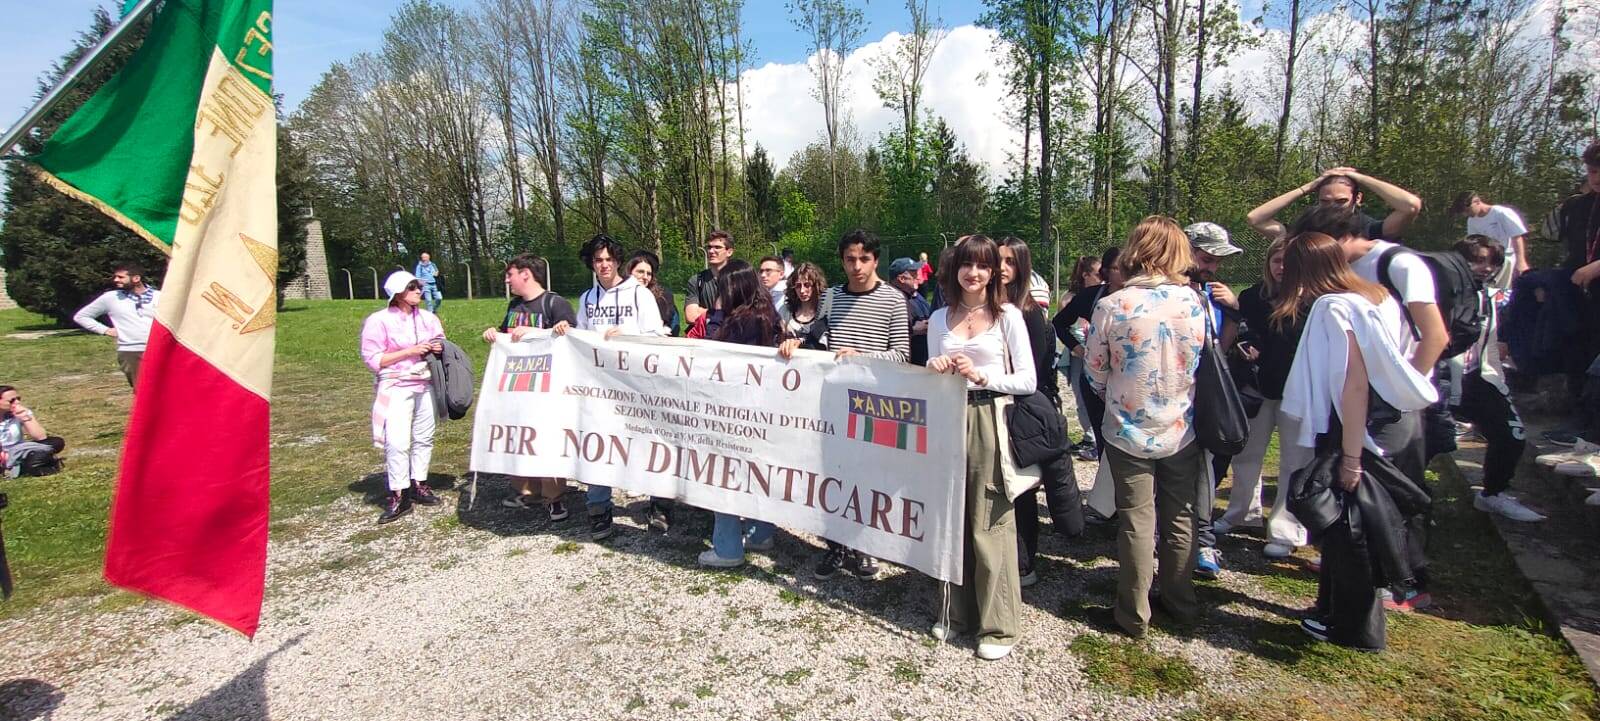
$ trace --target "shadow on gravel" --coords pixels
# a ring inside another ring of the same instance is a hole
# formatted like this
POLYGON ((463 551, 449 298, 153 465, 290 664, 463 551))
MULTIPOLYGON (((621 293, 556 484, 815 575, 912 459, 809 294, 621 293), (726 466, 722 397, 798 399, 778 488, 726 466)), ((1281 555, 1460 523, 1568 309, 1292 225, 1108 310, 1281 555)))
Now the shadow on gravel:
POLYGON ((36 679, 14 679, 0 683, 0 718, 16 721, 30 721, 50 718, 55 710, 65 698, 65 694, 52 684, 36 679))
POLYGON ((242 671, 226 683, 168 717, 166 721, 265 721, 270 718, 265 680, 268 662, 275 656, 299 644, 307 634, 302 634, 289 640, 242 671))
MULTIPOLYGON (((367 474, 347 487, 349 491, 362 494, 364 503, 376 506, 381 505, 384 501, 388 491, 386 474, 382 472, 367 474)), ((458 477, 448 474, 430 473, 427 482, 433 490, 442 492, 456 489, 458 477)))

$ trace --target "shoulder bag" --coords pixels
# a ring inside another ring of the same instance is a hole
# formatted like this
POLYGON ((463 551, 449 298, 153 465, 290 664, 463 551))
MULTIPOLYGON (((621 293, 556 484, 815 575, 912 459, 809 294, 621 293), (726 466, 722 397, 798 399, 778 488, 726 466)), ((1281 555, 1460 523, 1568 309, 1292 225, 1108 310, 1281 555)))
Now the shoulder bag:
POLYGON ((1197 440, 1204 449, 1215 455, 1233 456, 1243 452, 1249 435, 1249 421, 1238 390, 1212 328, 1212 309, 1208 300, 1196 291, 1204 316, 1205 336, 1195 380, 1194 415, 1193 425, 1197 440))

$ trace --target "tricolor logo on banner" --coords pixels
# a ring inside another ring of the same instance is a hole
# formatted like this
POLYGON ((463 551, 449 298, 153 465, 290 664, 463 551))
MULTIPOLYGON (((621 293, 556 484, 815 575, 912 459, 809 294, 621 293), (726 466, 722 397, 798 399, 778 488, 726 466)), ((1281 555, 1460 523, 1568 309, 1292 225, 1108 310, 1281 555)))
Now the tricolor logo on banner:
POLYGON ((551 354, 511 357, 506 359, 498 389, 502 392, 549 392, 550 386, 551 354))
POLYGON ((924 399, 889 397, 849 388, 850 405, 846 432, 849 438, 887 447, 927 454, 927 405, 924 399))

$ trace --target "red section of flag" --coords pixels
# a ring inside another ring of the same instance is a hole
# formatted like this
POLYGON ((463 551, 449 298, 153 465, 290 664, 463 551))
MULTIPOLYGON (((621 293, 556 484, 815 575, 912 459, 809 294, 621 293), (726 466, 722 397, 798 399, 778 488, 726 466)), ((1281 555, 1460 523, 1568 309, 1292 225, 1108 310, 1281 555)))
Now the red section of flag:
POLYGON ((927 454, 927 427, 919 424, 916 428, 916 441, 915 448, 916 452, 923 454, 927 454))
POLYGON ((184 346, 159 321, 153 323, 140 370, 134 406, 128 424, 107 541, 105 575, 108 582, 192 609, 250 637, 257 631, 263 596, 269 513, 270 453, 270 407, 267 400, 243 387, 184 346))
POLYGON ((898 448, 898 425, 894 420, 873 418, 871 422, 873 423, 872 442, 891 448, 898 448))
POLYGON ((540 392, 548 392, 550 385, 550 373, 540 373, 540 392))
POLYGON ((847 437, 853 439, 857 439, 859 438, 857 430, 858 414, 851 413, 848 414, 847 437))

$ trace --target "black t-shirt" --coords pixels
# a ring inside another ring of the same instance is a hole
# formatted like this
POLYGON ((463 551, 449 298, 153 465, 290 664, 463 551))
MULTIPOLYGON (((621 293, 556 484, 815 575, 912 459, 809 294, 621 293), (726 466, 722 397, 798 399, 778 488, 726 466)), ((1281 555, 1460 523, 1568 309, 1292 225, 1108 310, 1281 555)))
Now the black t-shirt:
POLYGON ((577 326, 577 319, 574 309, 567 300, 552 292, 546 292, 530 301, 515 296, 509 301, 506 311, 498 328, 499 332, 506 332, 515 327, 529 327, 547 329, 562 321, 566 321, 569 325, 577 326))
POLYGON ((1361 211, 1359 214, 1367 229, 1367 237, 1370 239, 1380 239, 1398 242, 1400 237, 1390 237, 1385 234, 1383 220, 1379 219, 1375 219, 1361 211))
POLYGON ((1269 321, 1273 305, 1262 297, 1262 288, 1258 283, 1239 294, 1239 305, 1245 328, 1241 336, 1254 344, 1260 355, 1256 362, 1257 376, 1261 391, 1266 398, 1275 400, 1282 399, 1285 382, 1291 368, 1302 330, 1299 324, 1285 332, 1281 332, 1269 321))
POLYGON ((1057 336, 1069 350, 1077 347, 1080 343, 1071 333, 1071 326, 1081 319, 1091 319, 1095 305, 1104 295, 1105 286, 1103 284, 1083 288, 1057 313, 1051 321, 1057 336))
POLYGON ((688 282, 685 304, 696 304, 704 310, 709 310, 714 306, 717 293, 717 272, 711 268, 707 268, 691 277, 688 282))
POLYGON ((1565 252, 1563 267, 1574 270, 1596 260, 1600 260, 1600 193, 1587 193, 1571 196, 1560 205, 1557 211, 1558 235, 1565 252))

